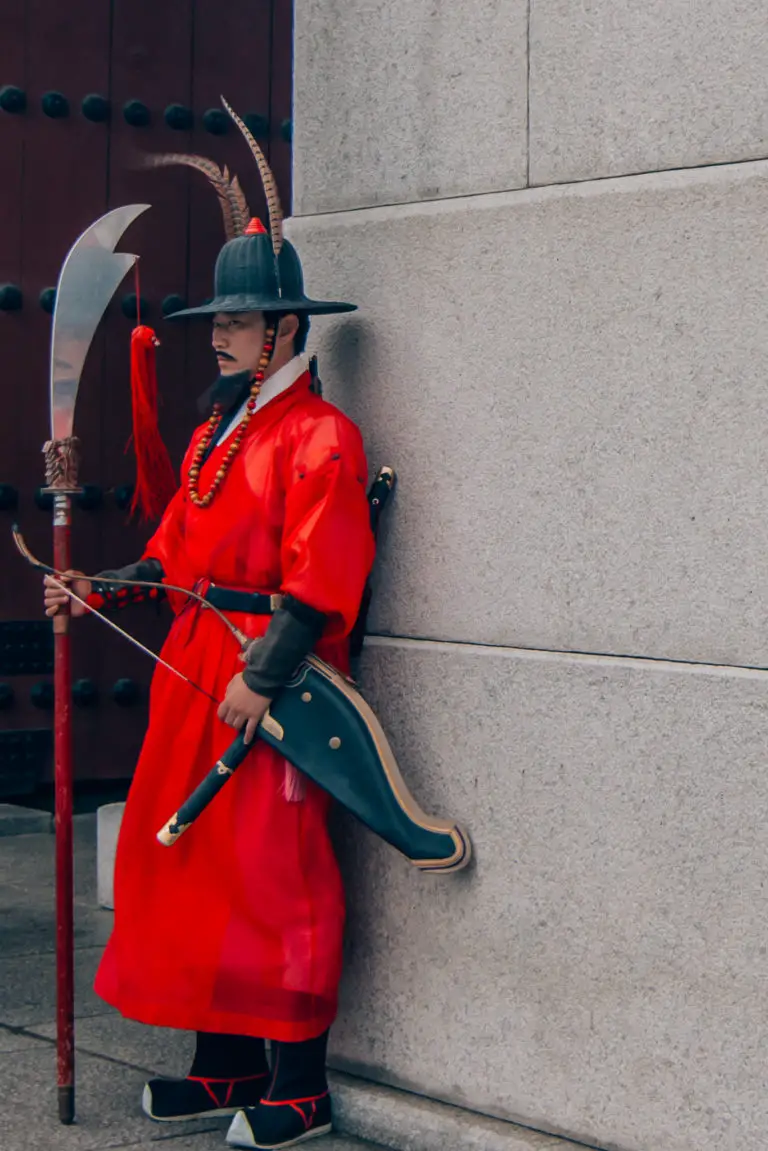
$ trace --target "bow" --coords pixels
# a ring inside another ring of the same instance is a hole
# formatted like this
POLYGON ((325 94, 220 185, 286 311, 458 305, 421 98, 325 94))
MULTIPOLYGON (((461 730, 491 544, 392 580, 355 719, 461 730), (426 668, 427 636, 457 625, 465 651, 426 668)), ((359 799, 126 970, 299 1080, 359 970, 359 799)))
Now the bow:
POLYGON ((98 617, 117 633, 126 639, 139 650, 150 656, 151 658, 212 701, 217 704, 221 702, 214 696, 159 655, 144 645, 129 633, 90 605, 70 588, 54 577, 53 584, 62 591, 72 600, 80 604, 90 613, 98 617))
MULTIPOLYGON (((195 591, 171 583, 109 577, 77 573, 78 578, 93 582, 118 586, 134 586, 178 592, 202 604, 204 608, 212 611, 224 624, 239 644, 244 659, 248 648, 254 641, 228 619, 224 613, 195 591)), ((71 579, 73 573, 60 570, 39 560, 30 550, 18 526, 14 524, 12 528, 13 541, 20 554, 34 568, 52 576, 58 581, 71 579)), ((62 583, 57 583, 59 588, 130 641, 159 661, 161 657, 145 648, 126 631, 115 624, 62 583)), ((179 675, 183 674, 171 667, 179 675)))

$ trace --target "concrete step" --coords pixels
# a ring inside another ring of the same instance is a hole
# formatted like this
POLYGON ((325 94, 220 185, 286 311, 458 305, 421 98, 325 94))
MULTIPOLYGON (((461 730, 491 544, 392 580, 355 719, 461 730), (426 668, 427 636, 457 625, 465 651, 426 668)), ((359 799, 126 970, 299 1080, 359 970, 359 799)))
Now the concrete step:
POLYGON ((488 1118, 473 1112, 410 1093, 334 1072, 331 1078, 336 1129, 341 1135, 371 1141, 362 1146, 379 1146, 395 1151, 584 1151, 584 1146, 567 1139, 534 1131, 510 1122, 488 1118))
POLYGON ((345 1136, 331 1135, 323 1139, 316 1144, 318 1151, 388 1151, 388 1149, 368 1142, 364 1142, 357 1139, 345 1136))

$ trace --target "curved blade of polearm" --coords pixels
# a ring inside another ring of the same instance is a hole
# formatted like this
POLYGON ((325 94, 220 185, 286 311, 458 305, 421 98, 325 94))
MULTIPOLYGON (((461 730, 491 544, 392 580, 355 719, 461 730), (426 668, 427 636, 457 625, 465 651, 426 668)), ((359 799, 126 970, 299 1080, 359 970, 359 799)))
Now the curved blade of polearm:
POLYGON ((51 440, 65 440, 72 436, 75 405, 80 378, 88 352, 102 317, 119 284, 138 258, 134 255, 114 251, 124 232, 150 205, 140 204, 120 207, 109 212, 94 223, 82 234, 69 251, 59 276, 53 319, 51 350, 51 440))
MULTIPOLYGON (((59 277, 52 331, 50 391, 51 405, 51 440, 45 446, 47 483, 53 494, 53 552, 58 571, 70 569, 70 499, 77 487, 77 451, 73 428, 78 385, 89 349, 103 315, 117 287, 137 257, 113 251, 126 229, 150 205, 131 205, 109 212, 86 230, 68 253, 59 277)), ((71 1125, 75 1115, 74 959, 73 882, 73 793, 70 638, 68 613, 59 611, 53 620, 54 646, 54 755, 56 858, 57 1085, 60 1122, 71 1125)))

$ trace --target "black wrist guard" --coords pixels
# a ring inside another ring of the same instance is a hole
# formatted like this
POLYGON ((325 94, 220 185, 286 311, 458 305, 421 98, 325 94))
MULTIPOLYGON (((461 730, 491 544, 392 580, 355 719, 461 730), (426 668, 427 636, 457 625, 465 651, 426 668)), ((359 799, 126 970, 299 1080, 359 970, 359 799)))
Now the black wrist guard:
MULTIPOLYGON (((92 583, 91 595, 88 600, 103 610, 111 610, 123 607, 129 604, 150 601, 157 601, 165 596, 163 589, 138 587, 103 582, 97 577, 92 583), (101 603, 95 604, 97 598, 101 603)), ((137 580, 158 583, 164 579, 164 572, 159 559, 147 558, 119 569, 101 572, 97 574, 104 579, 129 580, 137 580)))
POLYGON ((286 596, 281 607, 275 611, 264 637, 252 644, 248 652, 247 665, 243 675, 244 681, 251 690, 270 699, 275 697, 303 659, 311 652, 324 629, 326 621, 326 615, 290 596, 286 596))

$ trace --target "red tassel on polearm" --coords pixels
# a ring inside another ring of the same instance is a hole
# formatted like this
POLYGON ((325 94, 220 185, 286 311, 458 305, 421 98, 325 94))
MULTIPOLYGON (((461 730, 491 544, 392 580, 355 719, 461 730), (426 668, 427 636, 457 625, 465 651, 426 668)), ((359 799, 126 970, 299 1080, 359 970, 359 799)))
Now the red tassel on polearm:
POLYGON ((136 458, 136 482, 131 508, 132 514, 138 510, 142 519, 159 519, 173 496, 178 485, 167 449, 160 435, 158 423, 158 394, 155 350, 159 343, 153 329, 140 324, 133 330, 131 340, 131 383, 133 418, 133 445, 136 458))

